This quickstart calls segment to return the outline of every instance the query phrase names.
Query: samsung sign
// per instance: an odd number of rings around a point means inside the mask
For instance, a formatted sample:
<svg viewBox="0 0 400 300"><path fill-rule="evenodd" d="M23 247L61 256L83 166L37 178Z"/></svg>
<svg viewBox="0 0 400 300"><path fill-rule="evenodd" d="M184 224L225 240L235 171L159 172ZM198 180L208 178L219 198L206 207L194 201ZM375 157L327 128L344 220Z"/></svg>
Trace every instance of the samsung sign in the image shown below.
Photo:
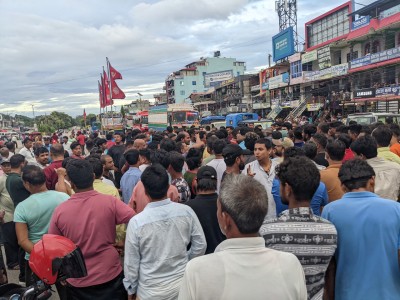
<svg viewBox="0 0 400 300"><path fill-rule="evenodd" d="M364 89L356 90L354 92L354 97L355 99L370 98L374 98L375 96L376 91L375 88L366 88L368 89Z"/></svg>
<svg viewBox="0 0 400 300"><path fill-rule="evenodd" d="M273 59L275 62L284 58L292 55L295 53L294 44L293 27L289 27L273 37L272 39L273 47Z"/></svg>
<svg viewBox="0 0 400 300"><path fill-rule="evenodd" d="M370 16L364 16L352 22L352 30L355 30L366 26L369 25L370 21Z"/></svg>

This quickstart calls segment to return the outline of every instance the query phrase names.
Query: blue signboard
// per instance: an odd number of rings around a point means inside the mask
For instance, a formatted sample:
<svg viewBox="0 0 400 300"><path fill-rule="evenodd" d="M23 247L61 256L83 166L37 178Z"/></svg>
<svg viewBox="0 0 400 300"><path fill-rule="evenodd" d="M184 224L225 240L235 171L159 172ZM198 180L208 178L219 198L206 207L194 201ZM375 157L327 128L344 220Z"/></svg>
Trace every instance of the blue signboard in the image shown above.
<svg viewBox="0 0 400 300"><path fill-rule="evenodd" d="M275 62L284 58L290 56L295 53L294 44L293 27L289 27L276 35L272 37L273 51L273 59Z"/></svg>
<svg viewBox="0 0 400 300"><path fill-rule="evenodd" d="M368 15L369 16L364 16L352 22L352 30L355 30L363 27L369 25L370 21L370 16Z"/></svg>
<svg viewBox="0 0 400 300"><path fill-rule="evenodd" d="M386 87L376 89L376 97L389 96L399 96L400 94L400 86L398 85L394 85L396 86Z"/></svg>

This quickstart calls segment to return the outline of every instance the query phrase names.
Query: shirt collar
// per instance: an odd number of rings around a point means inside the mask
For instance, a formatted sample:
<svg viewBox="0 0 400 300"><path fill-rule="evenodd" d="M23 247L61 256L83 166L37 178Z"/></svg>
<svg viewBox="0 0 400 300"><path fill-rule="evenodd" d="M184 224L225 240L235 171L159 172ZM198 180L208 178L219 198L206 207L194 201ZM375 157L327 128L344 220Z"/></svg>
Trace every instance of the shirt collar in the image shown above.
<svg viewBox="0 0 400 300"><path fill-rule="evenodd" d="M297 207L299 208L294 208L288 209L282 212L281 215L295 215L310 216L310 218L313 214L313 213L310 207Z"/></svg>
<svg viewBox="0 0 400 300"><path fill-rule="evenodd" d="M264 238L260 237L249 237L247 238L235 238L227 239L219 244L215 250L215 252L220 252L225 250L234 249L239 249L260 248L265 248L265 242Z"/></svg>
<svg viewBox="0 0 400 300"><path fill-rule="evenodd" d="M366 191L364 192L348 192L343 195L342 200L347 199L354 199L359 198L360 200L364 200L364 198L369 197L380 197L374 193Z"/></svg>
<svg viewBox="0 0 400 300"><path fill-rule="evenodd" d="M377 149L379 154L379 152L389 152L390 150L390 148L388 147L380 147Z"/></svg>
<svg viewBox="0 0 400 300"><path fill-rule="evenodd" d="M334 169L332 168L340 169L342 165L343 164L333 164L331 165L330 165L326 168L329 169Z"/></svg>
<svg viewBox="0 0 400 300"><path fill-rule="evenodd" d="M172 203L170 199L171 198L166 198L166 199L158 201L148 203L145 208L145 209L158 207L167 205L171 203Z"/></svg>

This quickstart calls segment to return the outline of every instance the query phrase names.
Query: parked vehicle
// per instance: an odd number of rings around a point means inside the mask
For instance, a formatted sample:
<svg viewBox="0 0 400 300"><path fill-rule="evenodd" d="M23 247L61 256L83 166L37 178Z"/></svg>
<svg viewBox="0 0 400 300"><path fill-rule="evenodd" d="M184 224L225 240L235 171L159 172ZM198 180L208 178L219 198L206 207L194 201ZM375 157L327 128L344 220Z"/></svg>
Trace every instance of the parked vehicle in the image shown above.
<svg viewBox="0 0 400 300"><path fill-rule="evenodd" d="M249 126L254 125L253 127L260 125L262 126L262 129L267 129L265 128L271 127L271 126L274 122L273 120L269 119L262 119L258 121L254 120L247 120L239 122L238 126L240 127L243 126Z"/></svg>
<svg viewBox="0 0 400 300"><path fill-rule="evenodd" d="M361 113L349 114L347 117L346 121L346 125L349 125L350 120L351 121L355 121L359 124L364 125L369 125L377 122L390 123L400 124L400 114L392 113L375 113L371 112L369 113Z"/></svg>
<svg viewBox="0 0 400 300"><path fill-rule="evenodd" d="M255 113L235 113L231 114L228 114L226 117L226 126L229 126L238 127L239 122L244 121L251 120L258 121L258 115Z"/></svg>
<svg viewBox="0 0 400 300"><path fill-rule="evenodd" d="M224 116L206 116L208 117L203 117L200 122L200 125L208 125L214 122L223 121L225 121L226 117Z"/></svg>
<svg viewBox="0 0 400 300"><path fill-rule="evenodd" d="M198 111L194 110L193 106L188 104L164 104L151 107L148 113L148 128L156 130L166 130L167 126L188 127L192 125L198 125L198 119L199 115Z"/></svg>

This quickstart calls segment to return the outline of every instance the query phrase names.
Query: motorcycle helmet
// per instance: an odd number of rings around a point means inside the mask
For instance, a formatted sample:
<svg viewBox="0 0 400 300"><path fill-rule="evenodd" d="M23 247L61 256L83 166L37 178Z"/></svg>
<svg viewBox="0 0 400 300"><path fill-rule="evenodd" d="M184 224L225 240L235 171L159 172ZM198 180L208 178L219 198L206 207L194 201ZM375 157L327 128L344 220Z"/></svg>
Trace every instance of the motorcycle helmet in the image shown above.
<svg viewBox="0 0 400 300"><path fill-rule="evenodd" d="M30 254L29 265L33 272L44 282L49 285L53 284L58 280L64 280L70 278L79 278L87 276L87 271L82 252L79 247L75 245L72 241L65 237L51 234L45 234L40 241L35 244Z"/></svg>

